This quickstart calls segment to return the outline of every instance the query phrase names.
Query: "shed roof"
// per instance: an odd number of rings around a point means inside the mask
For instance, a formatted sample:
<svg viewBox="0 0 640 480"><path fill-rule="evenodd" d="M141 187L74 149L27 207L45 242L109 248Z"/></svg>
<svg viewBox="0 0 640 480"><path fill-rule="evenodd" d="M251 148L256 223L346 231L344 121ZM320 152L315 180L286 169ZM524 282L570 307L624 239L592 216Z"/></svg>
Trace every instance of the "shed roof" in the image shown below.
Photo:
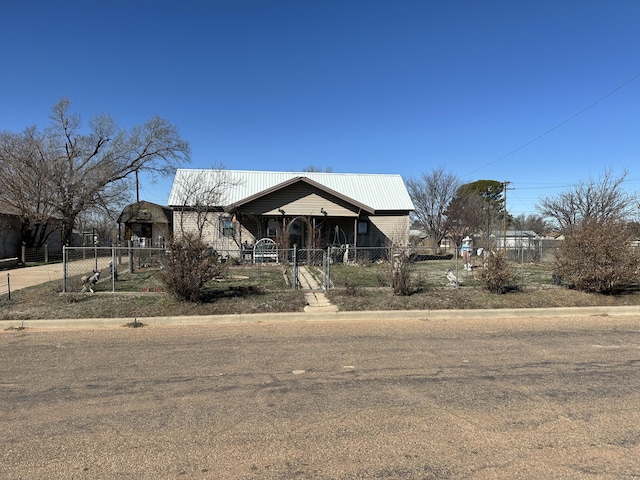
<svg viewBox="0 0 640 480"><path fill-rule="evenodd" d="M506 230L505 235L509 237L537 237L538 235L535 231L529 230Z"/></svg>
<svg viewBox="0 0 640 480"><path fill-rule="evenodd" d="M117 221L118 223L145 222L163 224L171 223L172 216L170 208L146 201L141 201L126 206L121 213Z"/></svg>
<svg viewBox="0 0 640 480"><path fill-rule="evenodd" d="M225 170L226 184L231 185L222 196L223 207L241 203L264 192L272 191L275 187L288 185L290 181L305 178L358 203L367 206L376 211L407 211L415 209L401 176L396 174L366 174L311 172L288 172ZM192 185L195 179L216 185L221 171L209 169L178 169L174 181L168 202L169 206L183 206L185 196L184 185Z"/></svg>

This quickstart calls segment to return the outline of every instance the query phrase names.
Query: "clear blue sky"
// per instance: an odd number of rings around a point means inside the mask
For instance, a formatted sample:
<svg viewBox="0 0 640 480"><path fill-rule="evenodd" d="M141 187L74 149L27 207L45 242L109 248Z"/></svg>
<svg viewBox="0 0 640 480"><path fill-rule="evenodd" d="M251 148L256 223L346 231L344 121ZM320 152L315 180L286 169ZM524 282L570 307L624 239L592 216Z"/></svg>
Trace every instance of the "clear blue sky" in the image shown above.
<svg viewBox="0 0 640 480"><path fill-rule="evenodd" d="M159 115L174 123L193 148L191 167L206 168L218 163L232 169L297 171L312 165L340 172L393 173L412 178L441 165L467 182L485 178L511 182L507 206L512 213L534 213L538 199L611 168L615 173L630 172L625 186L632 192L640 188L640 76L640 19L639 0L443 1L311 0L145 1L8 1L0 5L0 130L19 131L30 125L46 126L51 106L63 95L72 99L72 107L86 122L96 113L109 113L125 128ZM165 205L171 184L170 178L156 185L142 184L142 198Z"/></svg>

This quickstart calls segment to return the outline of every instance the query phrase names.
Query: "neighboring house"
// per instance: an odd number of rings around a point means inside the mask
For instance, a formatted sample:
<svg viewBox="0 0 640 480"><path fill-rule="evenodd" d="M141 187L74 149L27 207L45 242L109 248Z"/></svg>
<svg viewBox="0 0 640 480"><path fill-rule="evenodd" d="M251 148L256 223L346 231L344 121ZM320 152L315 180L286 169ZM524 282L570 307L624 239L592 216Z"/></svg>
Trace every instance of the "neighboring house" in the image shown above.
<svg viewBox="0 0 640 480"><path fill-rule="evenodd" d="M173 217L172 212L169 208L145 201L142 201L126 206L120 215L117 221L119 225L119 238L125 243L131 241L134 246L151 247L165 247L165 242L172 233L172 221Z"/></svg>
<svg viewBox="0 0 640 480"><path fill-rule="evenodd" d="M508 230L503 233L496 233L495 237L498 247L502 248L506 246L507 249L515 249L534 250L538 248L539 235L535 232L530 230Z"/></svg>
<svg viewBox="0 0 640 480"><path fill-rule="evenodd" d="M8 202L4 200L0 199L0 258L10 258L17 257L22 258L22 247L26 245L27 251L33 252L37 251L44 252L45 244L50 253L62 251L61 229L60 224L53 219L47 224L38 225L37 233L37 238L27 238L23 236L33 232L23 232L24 225L19 210ZM41 246L33 247L38 242L42 242Z"/></svg>
<svg viewBox="0 0 640 480"><path fill-rule="evenodd" d="M178 169L168 202L174 213L174 231L197 231L200 224L204 240L218 251L239 252L243 244L253 245L259 239L270 238L283 247L312 248L346 244L359 247L375 247L396 244L404 246L409 243L409 214L414 208L402 178L398 175L380 174L345 174L341 173L208 170ZM207 198L205 186L210 185L212 190L221 185L214 204L199 201L193 193L196 184ZM203 222L203 206L206 206L207 220ZM213 198L210 191L208 198Z"/></svg>
<svg viewBox="0 0 640 480"><path fill-rule="evenodd" d="M9 258L20 257L22 243L21 230L22 225L17 212L12 207L0 200L0 258Z"/></svg>

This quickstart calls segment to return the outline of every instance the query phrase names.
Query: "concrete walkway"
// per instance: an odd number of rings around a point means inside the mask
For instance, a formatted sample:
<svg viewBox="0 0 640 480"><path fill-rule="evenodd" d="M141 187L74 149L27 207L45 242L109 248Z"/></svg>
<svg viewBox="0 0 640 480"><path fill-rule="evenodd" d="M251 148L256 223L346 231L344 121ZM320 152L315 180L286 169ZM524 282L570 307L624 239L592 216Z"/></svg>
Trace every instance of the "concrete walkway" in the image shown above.
<svg viewBox="0 0 640 480"><path fill-rule="evenodd" d="M308 306L305 306L304 311L310 313L322 313L337 312L337 307L331 304L322 288L313 275L311 274L306 266L300 266L298 269L298 274L300 285L305 291L304 296Z"/></svg>
<svg viewBox="0 0 640 480"><path fill-rule="evenodd" d="M0 292L5 292L7 284L7 274L9 279L11 292L25 288L53 281L58 281L62 282L63 276L63 263L51 263L50 264L12 269L0 271ZM89 276L95 267L95 259L91 258L75 260L70 263L70 274L89 274ZM109 269L104 265L109 263L111 258L101 258L99 268L102 269L103 279L107 276L105 268ZM119 268L126 268L126 266L119 266Z"/></svg>
<svg viewBox="0 0 640 480"><path fill-rule="evenodd" d="M38 266L12 269L0 271L0 285L5 288L7 284L7 278L9 279L11 292L19 290L24 288L41 284L56 280L62 280L63 272L62 267L62 263L57 263ZM0 291L5 291L1 286Z"/></svg>

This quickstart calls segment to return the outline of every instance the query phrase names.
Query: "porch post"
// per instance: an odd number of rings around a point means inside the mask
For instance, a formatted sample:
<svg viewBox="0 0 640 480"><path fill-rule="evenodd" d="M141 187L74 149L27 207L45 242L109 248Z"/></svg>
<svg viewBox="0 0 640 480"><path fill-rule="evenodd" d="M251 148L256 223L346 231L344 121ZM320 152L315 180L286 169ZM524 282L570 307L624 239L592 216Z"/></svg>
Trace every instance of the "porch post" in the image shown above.
<svg viewBox="0 0 640 480"><path fill-rule="evenodd" d="M238 224L239 232L239 241L240 257L242 260L242 223L240 219L241 218L240 214L238 210L236 210L236 220Z"/></svg>
<svg viewBox="0 0 640 480"><path fill-rule="evenodd" d="M355 250L357 247L357 240L358 228L357 230L358 224L358 218L357 216L354 220L354 256L355 254Z"/></svg>

